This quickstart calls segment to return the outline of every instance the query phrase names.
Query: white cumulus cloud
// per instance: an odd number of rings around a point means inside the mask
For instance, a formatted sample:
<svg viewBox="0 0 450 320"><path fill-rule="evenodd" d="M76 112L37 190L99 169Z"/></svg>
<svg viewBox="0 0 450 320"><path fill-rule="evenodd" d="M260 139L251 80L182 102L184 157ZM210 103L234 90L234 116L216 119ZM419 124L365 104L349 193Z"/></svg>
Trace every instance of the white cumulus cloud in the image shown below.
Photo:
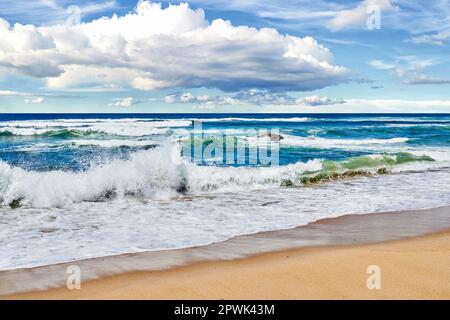
<svg viewBox="0 0 450 320"><path fill-rule="evenodd" d="M164 101L169 104L176 103L193 103L207 105L236 105L242 102L232 97L226 96L220 96L200 95L196 96L191 93L187 92L188 93L176 93L165 96Z"/></svg>
<svg viewBox="0 0 450 320"><path fill-rule="evenodd" d="M330 105L341 104L345 103L346 102L342 99L333 99L326 96L321 97L319 96L308 96L310 97L306 97L298 99L297 100L297 104L301 105L314 106Z"/></svg>
<svg viewBox="0 0 450 320"><path fill-rule="evenodd" d="M388 70L395 69L395 64L392 64L386 63L380 60L371 60L370 62L369 60L369 65L376 69L384 70Z"/></svg>
<svg viewBox="0 0 450 320"><path fill-rule="evenodd" d="M171 5L165 8L158 4L139 0L135 11L123 16L115 15L76 25L57 25L40 27L19 24L11 25L0 17L0 67L12 73L47 79L48 88L66 88L111 86L150 90L169 88L196 88L201 87L216 88L226 91L236 91L254 88L267 89L274 91L304 91L317 89L347 81L349 70L334 63L332 53L310 36L302 38L280 34L277 30L268 28L258 29L245 26L233 26L231 22L220 19L208 22L202 9L191 9L188 4Z"/></svg>
<svg viewBox="0 0 450 320"><path fill-rule="evenodd" d="M119 107L128 108L134 105L141 103L141 101L136 99L132 97L129 97L125 98L121 98L113 99L113 102L109 103L108 106L113 107Z"/></svg>
<svg viewBox="0 0 450 320"><path fill-rule="evenodd" d="M25 93L17 92L18 91L4 90L0 90L0 96L8 96L6 97L22 96L26 95Z"/></svg>
<svg viewBox="0 0 450 320"><path fill-rule="evenodd" d="M432 59L420 59L414 56L401 56L396 59L395 63L389 63L379 60L373 60L369 61L369 65L376 69L383 70L390 70L403 84L418 85L433 84L431 85L450 84L450 79L434 76L427 74L427 68L441 63L439 60L436 61Z"/></svg>
<svg viewBox="0 0 450 320"><path fill-rule="evenodd" d="M207 96L209 95L196 96L191 93L178 93L167 95L164 99L165 102L170 104L175 103L189 103L207 106L230 105L239 105L245 104L263 106L263 105L284 106L309 106L330 105L346 103L343 99L334 99L324 96L313 96L298 98L293 97L286 93L282 93L253 89L249 90L241 91L232 96Z"/></svg>
<svg viewBox="0 0 450 320"><path fill-rule="evenodd" d="M23 101L27 104L41 104L45 102L45 98L43 97L35 97L31 98L27 98Z"/></svg>

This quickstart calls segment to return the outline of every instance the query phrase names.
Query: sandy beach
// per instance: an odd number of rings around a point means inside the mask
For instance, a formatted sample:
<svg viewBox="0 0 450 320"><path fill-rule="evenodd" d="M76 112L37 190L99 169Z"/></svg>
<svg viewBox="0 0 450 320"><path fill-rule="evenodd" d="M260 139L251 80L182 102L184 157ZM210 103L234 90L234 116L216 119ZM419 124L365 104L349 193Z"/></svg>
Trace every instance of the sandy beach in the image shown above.
<svg viewBox="0 0 450 320"><path fill-rule="evenodd" d="M450 299L450 231L443 232L412 238L376 244L334 247L305 248L258 255L253 257L229 261L204 262L163 271L151 272L133 272L83 283L81 290L69 290L65 288L7 296L6 299ZM367 268L372 265L380 266L381 273L381 289L368 290L367 285Z"/></svg>
<svg viewBox="0 0 450 320"><path fill-rule="evenodd" d="M83 0L0 1L0 300L157 300L159 305L179 304L171 316L222 316L221 310L184 307L188 302L163 303L170 300L236 300L296 300L405 299L450 300L450 55L450 0L438 1L343 0L311 1L231 1ZM272 310L247 310L251 303L226 315L276 315Z"/></svg>

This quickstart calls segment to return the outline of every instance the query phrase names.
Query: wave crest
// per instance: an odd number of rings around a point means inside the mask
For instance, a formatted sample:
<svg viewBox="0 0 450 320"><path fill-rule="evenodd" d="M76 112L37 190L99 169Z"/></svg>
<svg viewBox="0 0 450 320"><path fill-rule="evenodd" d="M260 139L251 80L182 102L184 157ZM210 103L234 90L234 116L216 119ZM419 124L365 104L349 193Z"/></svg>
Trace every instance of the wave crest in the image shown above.
<svg viewBox="0 0 450 320"><path fill-rule="evenodd" d="M116 160L108 164L90 169L84 172L71 172L59 171L39 172L29 171L0 162L0 199L4 205L16 206L19 204L34 207L60 207L68 204L86 201L101 201L116 197L129 195L147 197L170 197L183 186L183 163L177 150L169 147L162 147L157 150L142 151L131 155L129 160Z"/></svg>
<svg viewBox="0 0 450 320"><path fill-rule="evenodd" d="M133 153L128 160L115 160L107 164L94 167L82 172L53 171L43 172L29 171L0 162L0 203L12 207L24 206L33 207L59 207L85 201L106 201L113 198L130 196L140 198L166 199L185 193L194 195L198 194L232 192L281 187L299 187L306 184L362 174L373 174L388 173L395 170L410 170L409 165L414 164L416 169L427 170L432 163L442 166L429 156L400 153L393 155L383 155L363 156L340 161L324 161L316 159L304 163L300 162L284 166L274 167L223 167L199 166L182 159L179 145L164 145L154 149Z"/></svg>

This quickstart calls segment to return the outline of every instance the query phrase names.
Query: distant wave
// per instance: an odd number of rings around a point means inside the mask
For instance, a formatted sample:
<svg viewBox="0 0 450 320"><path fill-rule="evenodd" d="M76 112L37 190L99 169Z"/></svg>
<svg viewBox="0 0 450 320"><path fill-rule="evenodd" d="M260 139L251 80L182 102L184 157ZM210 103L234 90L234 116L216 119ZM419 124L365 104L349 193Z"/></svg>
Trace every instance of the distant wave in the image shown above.
<svg viewBox="0 0 450 320"><path fill-rule="evenodd" d="M88 120L84 121L78 120L73 120L37 121L39 120L27 121L22 121L0 122L0 136L48 136L66 138L91 135L96 134L103 134L121 136L131 136L135 137L140 136L166 134L170 133L170 128L191 127L191 121L183 120L146 121L135 119L121 119L119 120Z"/></svg>
<svg viewBox="0 0 450 320"><path fill-rule="evenodd" d="M11 147L15 151L22 151L37 152L50 149L54 150L59 149L74 147L74 148L85 147L114 148L125 147L136 147L140 148L145 147L153 147L158 146L160 142L149 140L107 139L109 140L87 139L81 140L80 138L75 140L66 140L61 143L39 143L15 147Z"/></svg>
<svg viewBox="0 0 450 320"><path fill-rule="evenodd" d="M95 146L107 148L127 146L130 147L137 147L152 146L160 144L156 141L148 140L121 140L117 139L103 140L95 140L91 139L89 140L71 140L67 141L67 144L77 146Z"/></svg>
<svg viewBox="0 0 450 320"><path fill-rule="evenodd" d="M0 136L6 137L17 136L34 136L51 137L68 138L84 136L99 135L109 135L135 137L154 135L163 135L170 134L171 132L170 128L138 127L125 127L113 126L109 127L103 126L92 126L90 127L75 127L67 129L68 128L52 128L48 129L40 128L10 128L6 129L2 128L0 130Z"/></svg>
<svg viewBox="0 0 450 320"><path fill-rule="evenodd" d="M96 125L104 125L108 126L112 124L117 125L143 125L153 127L182 127L191 125L191 120L177 119L173 120L169 119L166 120L162 119L141 119L125 118L123 119L70 119L48 120L26 120L6 121L0 122L0 127L26 127L37 128L60 127L76 127Z"/></svg>
<svg viewBox="0 0 450 320"><path fill-rule="evenodd" d="M297 136L288 135L284 135L284 139L281 140L281 144L285 145L303 147L311 147L328 148L357 145L358 146L373 145L396 144L404 143L410 140L408 139L410 138L402 137L387 139L331 139L314 136L303 137Z"/></svg>
<svg viewBox="0 0 450 320"><path fill-rule="evenodd" d="M382 122L391 123L409 123L413 124L428 123L432 124L433 123L450 123L450 118L444 119L426 119L414 117L401 117L403 118L384 116L386 117L376 117L378 118L370 117L358 117L338 118L340 117L332 118L316 118L321 121L338 122L343 122L360 123L365 122L384 123Z"/></svg>
<svg viewBox="0 0 450 320"><path fill-rule="evenodd" d="M0 203L5 206L15 207L24 206L43 208L52 207L62 207L69 204L87 201L105 201L120 197L129 197L166 199L182 194L199 194L231 192L268 188L287 187L300 187L306 184L343 178L357 175L382 174L412 170L427 170L431 168L447 167L449 162L439 162L426 154L418 155L403 153L384 155L363 156L340 161L325 161L317 159L278 167L218 167L200 166L184 161L178 146L166 145L155 149L133 153L128 160L114 160L107 164L96 166L82 172L53 171L43 172L29 171L0 162Z"/></svg>
<svg viewBox="0 0 450 320"><path fill-rule="evenodd" d="M283 145L303 147L311 147L330 148L342 146L349 146L354 145L361 146L370 145L397 144L404 143L410 140L410 138L402 137L387 139L339 139L325 138L314 136L296 136L284 134L280 134L283 138L279 143ZM231 129L230 131L232 135L237 135L241 139L247 140L251 144L255 144L267 141L270 142L270 138L268 137L255 136L253 131L247 131L239 129ZM215 136L215 134L223 133L226 131L216 130L205 130L203 137L198 136L194 137L195 142L202 140L205 142L220 141L224 140L222 136ZM184 136L183 141L188 141L189 138L185 137ZM254 134L250 136L245 135L250 132L250 133ZM227 137L233 140L234 136Z"/></svg>
<svg viewBox="0 0 450 320"><path fill-rule="evenodd" d="M388 124L384 125L387 127L396 128L400 128L419 127L427 128L434 127L438 127L441 129L450 129L450 122L446 122L448 123L416 123L412 124L404 123Z"/></svg>
<svg viewBox="0 0 450 320"><path fill-rule="evenodd" d="M192 120L196 121L205 122L205 123L210 122L305 122L311 119L304 117L281 118L251 118L229 117L227 118L193 118Z"/></svg>

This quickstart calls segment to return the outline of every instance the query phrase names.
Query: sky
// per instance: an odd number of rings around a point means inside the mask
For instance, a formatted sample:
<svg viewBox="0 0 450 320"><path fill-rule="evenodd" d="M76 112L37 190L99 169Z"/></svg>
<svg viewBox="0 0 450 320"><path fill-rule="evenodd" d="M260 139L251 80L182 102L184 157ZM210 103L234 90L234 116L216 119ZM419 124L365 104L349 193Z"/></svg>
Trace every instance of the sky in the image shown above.
<svg viewBox="0 0 450 320"><path fill-rule="evenodd" d="M246 0L195 0L184 2L121 0L80 1L60 0L10 1L0 0L0 113L198 113L283 113L378 113L383 112L404 113L450 113L450 0L350 0L318 1L302 0L266 1Z"/></svg>

